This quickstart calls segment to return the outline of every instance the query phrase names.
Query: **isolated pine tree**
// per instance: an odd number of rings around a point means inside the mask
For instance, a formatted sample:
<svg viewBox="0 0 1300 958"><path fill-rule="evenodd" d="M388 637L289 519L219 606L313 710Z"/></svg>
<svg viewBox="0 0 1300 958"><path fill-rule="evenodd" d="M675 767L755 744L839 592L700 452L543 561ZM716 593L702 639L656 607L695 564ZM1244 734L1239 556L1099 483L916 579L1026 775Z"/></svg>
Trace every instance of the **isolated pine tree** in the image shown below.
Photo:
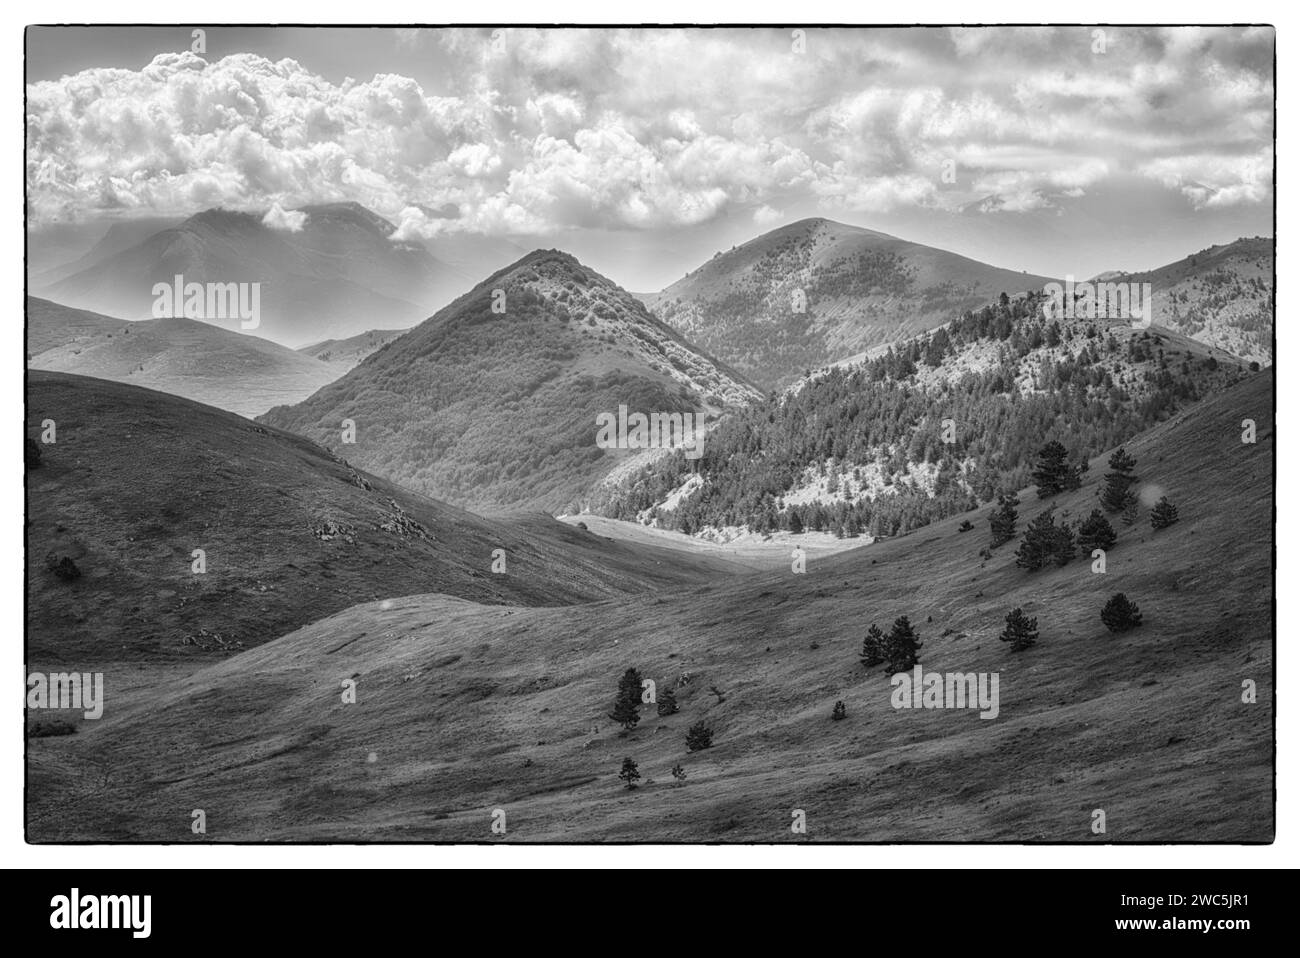
<svg viewBox="0 0 1300 958"><path fill-rule="evenodd" d="M846 717L846 708L843 700L838 700L833 707L832 714L832 719L837 721L842 720Z"/></svg>
<svg viewBox="0 0 1300 958"><path fill-rule="evenodd" d="M667 688L662 691L658 698L657 705L657 714L661 716L667 716L677 713L679 708L673 689Z"/></svg>
<svg viewBox="0 0 1300 958"><path fill-rule="evenodd" d="M637 788L636 783L641 777L638 768L638 764L630 757L625 757L623 761L622 768L619 774L619 778L625 782L627 790Z"/></svg>
<svg viewBox="0 0 1300 958"><path fill-rule="evenodd" d="M1038 498L1045 498L1069 489L1078 488L1079 478L1077 471L1069 462L1067 449L1058 441L1053 440L1039 451L1039 462L1032 474L1037 486Z"/></svg>
<svg viewBox="0 0 1300 958"><path fill-rule="evenodd" d="M864 638L860 660L864 667L871 668L876 666L885 661L885 637L881 629L873 623Z"/></svg>
<svg viewBox="0 0 1300 958"><path fill-rule="evenodd" d="M991 536L990 547L997 547L1014 538L1018 516L1017 507L1020 502L1014 493L998 495L998 507L991 511L989 515Z"/></svg>
<svg viewBox="0 0 1300 958"><path fill-rule="evenodd" d="M1038 638L1037 619L1028 617L1024 614L1020 608L1015 608L1006 617L1006 627L999 637L1000 640L1011 644L1011 651L1015 652L1022 651L1034 645Z"/></svg>
<svg viewBox="0 0 1300 958"><path fill-rule="evenodd" d="M688 751L697 751L711 747L713 730L702 721L691 726L687 733L686 742Z"/></svg>
<svg viewBox="0 0 1300 958"><path fill-rule="evenodd" d="M639 707L640 703L639 696L630 699L626 694L620 693L610 717L621 725L625 731L630 731L639 723Z"/></svg>
<svg viewBox="0 0 1300 958"><path fill-rule="evenodd" d="M1030 522L1024 533L1021 543L1016 552L1016 565L1029 571L1036 571L1044 566L1052 555L1056 533L1052 509L1043 512Z"/></svg>
<svg viewBox="0 0 1300 958"><path fill-rule="evenodd" d="M642 676L637 668L628 668L619 680L618 691L620 697L625 695L635 698L639 703L642 692Z"/></svg>
<svg viewBox="0 0 1300 958"><path fill-rule="evenodd" d="M1078 543L1081 549L1089 556L1094 549L1109 550L1117 540L1116 532L1100 510L1093 510L1088 517L1081 525L1078 532Z"/></svg>
<svg viewBox="0 0 1300 958"><path fill-rule="evenodd" d="M1122 593L1118 593L1108 600L1103 609L1101 615L1102 620L1108 630L1114 633L1124 632L1142 625L1142 617L1138 606L1132 602Z"/></svg>
<svg viewBox="0 0 1300 958"><path fill-rule="evenodd" d="M1125 494L1123 507L1121 513L1121 519L1127 525L1131 526L1136 522L1139 514L1139 499L1131 490Z"/></svg>
<svg viewBox="0 0 1300 958"><path fill-rule="evenodd" d="M1101 493L1102 508L1109 512L1120 512L1126 507L1131 486L1139 480L1132 473L1137 461L1121 447L1112 454L1108 461L1108 465L1111 471L1105 475L1105 485Z"/></svg>
<svg viewBox="0 0 1300 958"><path fill-rule="evenodd" d="M890 675L911 670L917 663L919 659L917 654L922 645L917 637L906 615L897 619L885 641L884 649L886 666L885 674Z"/></svg>
<svg viewBox="0 0 1300 958"><path fill-rule="evenodd" d="M1178 521L1178 511L1175 505L1166 497L1162 497L1159 501L1150 511L1150 524L1154 530L1165 529Z"/></svg>

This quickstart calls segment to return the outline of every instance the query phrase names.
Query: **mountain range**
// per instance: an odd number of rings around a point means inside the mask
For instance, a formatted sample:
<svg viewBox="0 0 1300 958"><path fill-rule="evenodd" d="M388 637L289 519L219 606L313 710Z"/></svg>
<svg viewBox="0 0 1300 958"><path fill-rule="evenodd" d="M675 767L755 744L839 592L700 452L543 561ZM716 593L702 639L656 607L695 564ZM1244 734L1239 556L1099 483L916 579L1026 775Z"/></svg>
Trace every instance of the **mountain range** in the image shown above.
<svg viewBox="0 0 1300 958"><path fill-rule="evenodd" d="M187 284L260 283L259 334L289 345L307 344L327 336L352 336L368 328L409 326L428 316L430 311L472 285L468 278L437 260L419 243L393 241L394 225L355 202L306 206L289 213L285 222L269 225L267 216L219 209L207 210L93 261L89 265L46 285L35 285L32 291L59 303L132 319L155 317L155 284L173 285L177 275ZM241 329L238 319L194 317Z"/></svg>

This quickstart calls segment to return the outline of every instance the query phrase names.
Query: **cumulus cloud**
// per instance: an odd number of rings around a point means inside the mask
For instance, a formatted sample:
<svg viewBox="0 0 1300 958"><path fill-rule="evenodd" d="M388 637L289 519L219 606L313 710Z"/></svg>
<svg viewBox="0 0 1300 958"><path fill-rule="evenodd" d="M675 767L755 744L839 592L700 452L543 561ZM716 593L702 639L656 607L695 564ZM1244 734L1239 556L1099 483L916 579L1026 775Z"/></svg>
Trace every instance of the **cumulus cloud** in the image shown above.
<svg viewBox="0 0 1300 958"><path fill-rule="evenodd" d="M192 53L164 53L141 69L98 68L28 85L26 176L32 222L132 213L184 214L215 205L266 212L268 226L302 228L289 209L309 203L354 199L395 221L400 239L457 230L543 234L576 227L650 229L702 223L735 207L761 225L801 200L833 208L882 213L902 207L960 208L981 200L1004 212L1037 210L1124 176L1141 176L1197 209L1272 202L1272 30L1262 29L1109 29L1105 54L1098 54L1089 29L808 31L802 54L783 30L512 30L396 30L393 47L438 58L447 79L436 92L397 72L332 82L296 60L237 54L210 62ZM940 178L955 165L956 183Z"/></svg>
<svg viewBox="0 0 1300 958"><path fill-rule="evenodd" d="M308 218L305 212L293 210L286 211L277 203L271 206L262 219L262 224L270 229L291 232L301 232Z"/></svg>

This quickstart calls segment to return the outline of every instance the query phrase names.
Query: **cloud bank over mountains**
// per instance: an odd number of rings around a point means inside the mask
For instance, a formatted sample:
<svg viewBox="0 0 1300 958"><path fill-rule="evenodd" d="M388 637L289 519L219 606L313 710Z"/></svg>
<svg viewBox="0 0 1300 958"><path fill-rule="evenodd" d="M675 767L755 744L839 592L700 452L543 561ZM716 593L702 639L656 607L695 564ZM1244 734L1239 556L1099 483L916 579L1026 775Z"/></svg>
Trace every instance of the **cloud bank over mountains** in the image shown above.
<svg viewBox="0 0 1300 958"><path fill-rule="evenodd" d="M213 206L271 212L267 223L289 231L301 226L283 212L310 203L355 200L398 223L397 239L429 238L447 232L544 235L568 229L657 230L704 224L724 214L767 228L792 207L883 215L899 209L1041 211L1135 179L1168 191L1194 211L1272 204L1273 98L1271 29L1109 29L1100 41L1090 28L809 30L801 37L784 30L538 30L393 30L393 47L434 57L447 81L437 90L394 72L334 82L313 71L311 52L275 61L247 52L209 60L190 52L160 54L142 69L100 67L27 86L29 214L35 225L108 216L187 214Z"/></svg>

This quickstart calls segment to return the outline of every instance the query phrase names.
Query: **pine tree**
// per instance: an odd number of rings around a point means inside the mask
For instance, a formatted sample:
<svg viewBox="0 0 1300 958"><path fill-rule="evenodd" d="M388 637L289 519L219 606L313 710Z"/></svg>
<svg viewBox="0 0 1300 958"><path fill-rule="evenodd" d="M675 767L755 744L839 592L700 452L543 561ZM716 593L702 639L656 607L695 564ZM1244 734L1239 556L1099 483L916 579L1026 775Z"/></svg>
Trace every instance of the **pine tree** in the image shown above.
<svg viewBox="0 0 1300 958"><path fill-rule="evenodd" d="M843 700L838 700L833 707L832 714L832 719L837 721L842 720L846 717L846 708Z"/></svg>
<svg viewBox="0 0 1300 958"><path fill-rule="evenodd" d="M1006 627L999 637L1000 641L1009 642L1013 652L1023 651L1034 645L1038 638L1037 619L1028 617L1024 614L1020 608L1015 608L1006 617Z"/></svg>
<svg viewBox="0 0 1300 958"><path fill-rule="evenodd" d="M1093 510L1079 528L1078 537L1079 545L1089 556L1094 549L1108 550L1113 546L1117 538L1116 532L1100 510Z"/></svg>
<svg viewBox="0 0 1300 958"><path fill-rule="evenodd" d="M801 534L805 531L797 506L791 506L788 513L788 528L790 533L795 534Z"/></svg>
<svg viewBox="0 0 1300 958"><path fill-rule="evenodd" d="M632 730L639 723L639 708L640 702L639 695L634 699L623 693L620 693L610 717L621 725L626 732Z"/></svg>
<svg viewBox="0 0 1300 958"><path fill-rule="evenodd" d="M1178 511L1175 505L1166 497L1161 497L1158 503L1151 509L1149 519L1153 530L1159 530L1170 526L1178 521Z"/></svg>
<svg viewBox="0 0 1300 958"><path fill-rule="evenodd" d="M1064 519L1059 526L1054 526L1053 533L1050 544L1050 551L1051 557L1058 566L1065 566L1076 557L1076 546L1075 533Z"/></svg>
<svg viewBox="0 0 1300 958"><path fill-rule="evenodd" d="M1059 526L1055 523L1054 506L1041 513L1027 527L1021 543L1016 552L1016 565L1031 571L1036 571L1051 562L1063 567L1076 556L1075 533L1064 520Z"/></svg>
<svg viewBox="0 0 1300 958"><path fill-rule="evenodd" d="M686 742L688 751L697 751L711 747L713 730L702 721L691 726L687 734Z"/></svg>
<svg viewBox="0 0 1300 958"><path fill-rule="evenodd" d="M661 716L666 716L674 714L678 712L679 708L674 691L667 687L659 696L657 704L657 714Z"/></svg>
<svg viewBox="0 0 1300 958"><path fill-rule="evenodd" d="M989 514L991 537L990 546L995 548L1014 538L1016 524L1018 517L1017 507L1020 503L1015 493L999 494L998 501L998 507Z"/></svg>
<svg viewBox="0 0 1300 958"><path fill-rule="evenodd" d="M628 668L619 680L618 691L620 697L627 696L633 698L639 703L642 692L642 676L637 668Z"/></svg>
<svg viewBox="0 0 1300 958"><path fill-rule="evenodd" d="M1122 521L1127 525L1131 526L1137 521L1139 510L1139 501L1137 496L1130 490L1125 495L1121 516Z"/></svg>
<svg viewBox="0 0 1300 958"><path fill-rule="evenodd" d="M630 790L636 788L636 783L641 777L638 768L638 763L634 761L631 757L625 757L618 777L626 783L626 788Z"/></svg>
<svg viewBox="0 0 1300 958"><path fill-rule="evenodd" d="M1026 529L1021 543L1016 552L1016 565L1030 571L1036 571L1044 566L1052 554L1055 535L1055 527L1052 510L1048 509L1032 520Z"/></svg>
<svg viewBox="0 0 1300 958"><path fill-rule="evenodd" d="M881 629L873 623L869 628L864 638L860 660L864 667L871 668L876 666L885 661L885 637Z"/></svg>
<svg viewBox="0 0 1300 958"><path fill-rule="evenodd" d="M917 638L907 616L902 616L897 619L885 641L884 649L886 666L885 674L890 675L911 670L919 660L917 653L922 644Z"/></svg>
<svg viewBox="0 0 1300 958"><path fill-rule="evenodd" d="M1037 486L1038 498L1046 498L1071 488L1077 488L1079 479L1077 471L1069 462L1067 450L1059 441L1053 440L1039 451L1039 463L1032 473Z"/></svg>
<svg viewBox="0 0 1300 958"><path fill-rule="evenodd" d="M1108 600L1103 609L1101 615L1102 620L1108 630L1114 633L1124 632L1142 625L1142 617L1138 606L1130 601L1123 593L1118 593Z"/></svg>
<svg viewBox="0 0 1300 958"><path fill-rule="evenodd" d="M1112 454L1108 461L1108 466L1112 470L1105 475L1105 485L1101 494L1102 507L1108 512L1121 512L1126 506L1131 486L1139 480L1132 473L1137 461L1121 447Z"/></svg>

